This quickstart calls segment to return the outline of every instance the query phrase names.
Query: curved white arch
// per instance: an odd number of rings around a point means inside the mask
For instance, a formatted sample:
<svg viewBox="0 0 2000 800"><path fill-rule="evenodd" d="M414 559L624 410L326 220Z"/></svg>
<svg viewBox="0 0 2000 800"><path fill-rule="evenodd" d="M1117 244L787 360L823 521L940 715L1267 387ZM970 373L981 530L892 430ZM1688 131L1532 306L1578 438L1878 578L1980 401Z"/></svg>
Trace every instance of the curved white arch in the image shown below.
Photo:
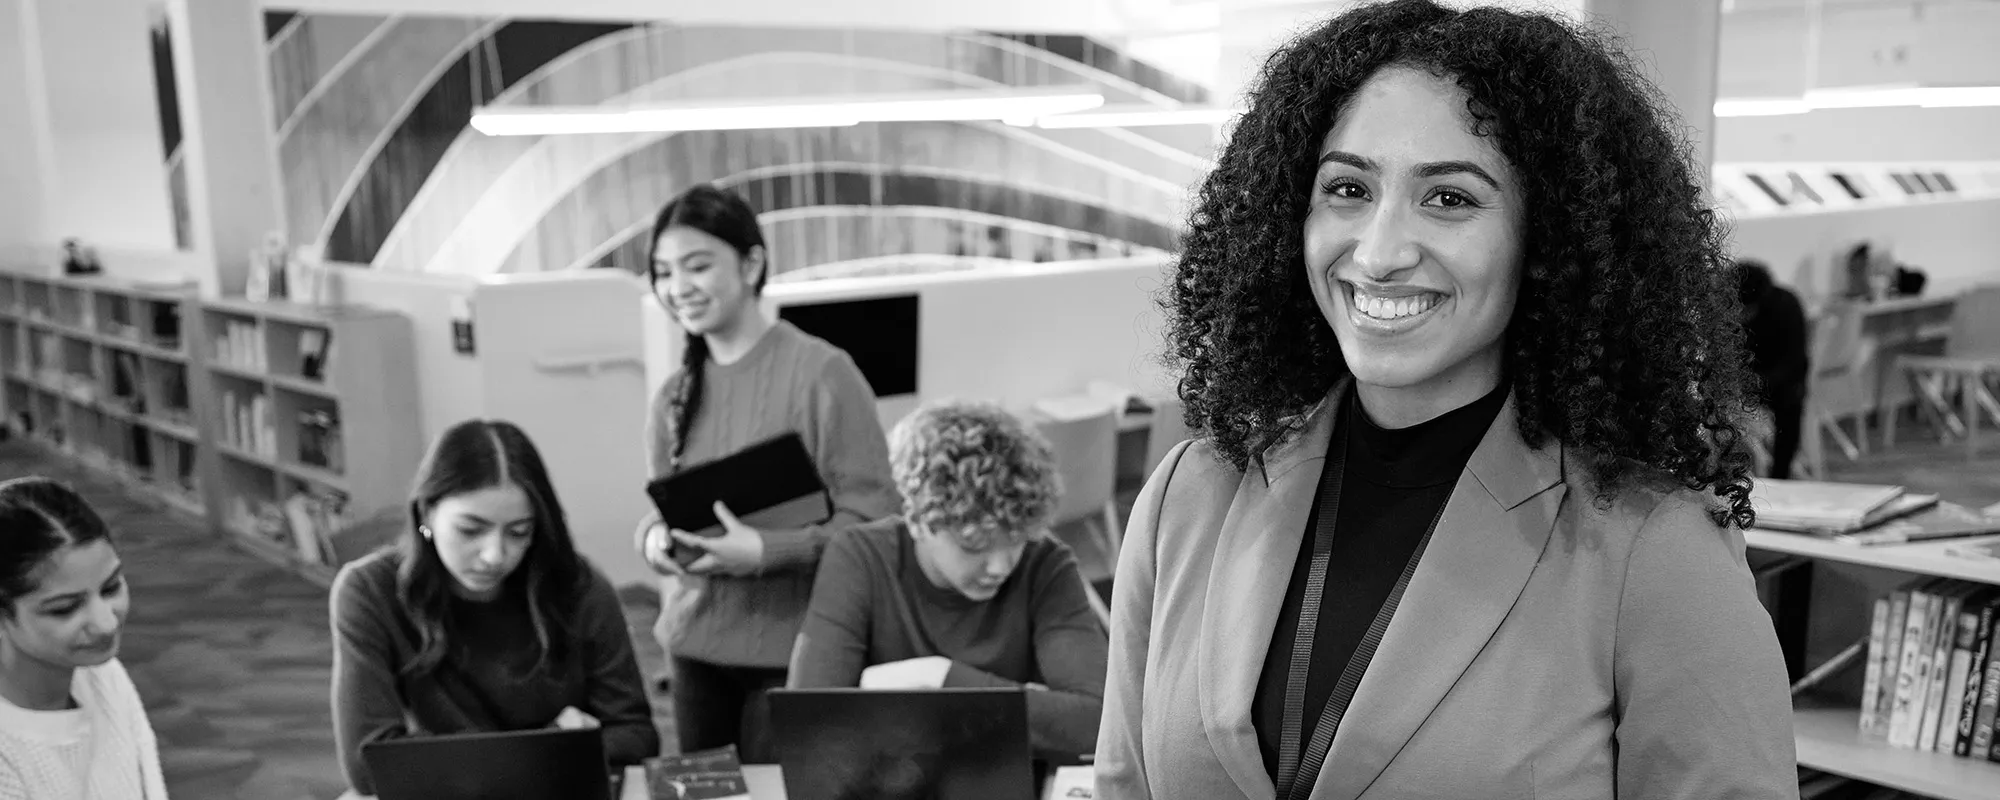
<svg viewBox="0 0 2000 800"><path fill-rule="evenodd" d="M420 88L404 101L389 121L374 137L349 175L328 205L328 212L319 232L313 239L313 245L324 248L337 224L344 214L347 204L377 157L416 106L429 92L431 88L465 53L488 37L501 26L506 24L506 20L486 20L430 69L418 84Z"/></svg>
<svg viewBox="0 0 2000 800"><path fill-rule="evenodd" d="M455 230L427 261L421 271L462 271L468 267L475 273L503 266L530 229L579 186L604 169L641 150L677 134L641 133L575 137L544 137L514 163L461 218ZM1065 159L1092 167L1109 176L1159 193L1170 208L1185 202L1186 185L1165 180L1089 153L1074 150L1028 130L996 123L972 125ZM969 76L892 61L793 53L763 55L705 65L709 72L749 64L769 65L789 61L809 65L869 68L892 74L957 82L972 80ZM648 85L649 91L701 76L694 69ZM549 167L569 159L577 168L565 171ZM539 198L541 202L525 205L517 204L520 197ZM1030 183L1040 192L1052 188Z"/></svg>

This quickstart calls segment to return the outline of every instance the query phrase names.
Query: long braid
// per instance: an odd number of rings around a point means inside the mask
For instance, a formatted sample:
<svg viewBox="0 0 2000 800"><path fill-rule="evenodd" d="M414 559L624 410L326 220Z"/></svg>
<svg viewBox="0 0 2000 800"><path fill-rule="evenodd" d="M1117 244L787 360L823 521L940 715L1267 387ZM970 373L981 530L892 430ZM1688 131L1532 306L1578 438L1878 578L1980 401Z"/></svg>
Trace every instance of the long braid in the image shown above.
<svg viewBox="0 0 2000 800"><path fill-rule="evenodd" d="M682 456L687 444L687 434L701 403L706 362L710 353L706 337L690 333L686 335L682 365L684 376L679 383L671 400L668 417L672 439L672 447L669 464L669 473L678 472Z"/></svg>

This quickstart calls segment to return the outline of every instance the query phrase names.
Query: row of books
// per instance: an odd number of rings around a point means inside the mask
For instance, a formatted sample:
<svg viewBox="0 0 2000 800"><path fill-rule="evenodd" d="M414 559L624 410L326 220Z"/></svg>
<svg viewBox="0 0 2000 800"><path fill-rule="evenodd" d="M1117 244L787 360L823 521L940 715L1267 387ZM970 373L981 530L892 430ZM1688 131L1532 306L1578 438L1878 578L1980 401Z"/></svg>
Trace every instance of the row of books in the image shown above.
<svg viewBox="0 0 2000 800"><path fill-rule="evenodd" d="M263 393L252 393L247 396L231 390L223 390L221 394L223 410L222 417L223 429L220 433L224 442L238 449L268 458L277 458L277 447L275 433L270 423L269 400Z"/></svg>
<svg viewBox="0 0 2000 800"><path fill-rule="evenodd" d="M1915 579L1873 603L1860 709L1861 735L1897 747L2000 762L2000 748L1995 747L1995 719L2000 710L2000 658L1994 658L1996 618L2000 616L2000 587L1941 578Z"/></svg>
<svg viewBox="0 0 2000 800"><path fill-rule="evenodd" d="M266 354L258 327L253 322L229 321L224 324L223 329L216 338L213 352L218 363L250 371L263 372L267 365Z"/></svg>
<svg viewBox="0 0 2000 800"><path fill-rule="evenodd" d="M1937 494L1908 492L1903 486L1759 478L1753 484L1751 500L1759 529L1814 535L1847 544L1867 546L1970 537L2000 533L2000 516L1941 500Z"/></svg>

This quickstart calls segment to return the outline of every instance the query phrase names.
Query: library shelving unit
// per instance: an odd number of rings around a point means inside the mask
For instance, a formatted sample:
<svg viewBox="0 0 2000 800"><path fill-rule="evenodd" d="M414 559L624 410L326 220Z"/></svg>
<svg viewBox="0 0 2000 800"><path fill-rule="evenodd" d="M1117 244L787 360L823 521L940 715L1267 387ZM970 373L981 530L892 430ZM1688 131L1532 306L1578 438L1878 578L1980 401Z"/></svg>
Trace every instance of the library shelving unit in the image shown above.
<svg viewBox="0 0 2000 800"><path fill-rule="evenodd" d="M208 502L215 525L268 557L290 565L316 580L329 581L336 567L380 543L346 539L358 524L404 504L423 445L419 428L412 332L410 319L393 311L351 306L325 307L224 298L198 300L200 341L206 376L204 420L216 457Z"/></svg>
<svg viewBox="0 0 2000 800"><path fill-rule="evenodd" d="M1794 718L1798 763L1803 766L1940 800L1992 800L2000 797L2000 762L1898 748L1861 736L1858 709L1838 701L1806 700L1799 703ZM1869 546L1850 545L1799 534L1753 530L1746 532L1746 542L1751 549L1814 560L1857 565L1915 576L1933 576L2000 586L2000 564L1952 555L1946 542Z"/></svg>
<svg viewBox="0 0 2000 800"><path fill-rule="evenodd" d="M191 386L200 364L185 345L182 324L192 304L192 284L156 285L93 277L59 277L0 272L0 404L7 424L31 441L38 442L173 508L199 517L206 513L204 470Z"/></svg>

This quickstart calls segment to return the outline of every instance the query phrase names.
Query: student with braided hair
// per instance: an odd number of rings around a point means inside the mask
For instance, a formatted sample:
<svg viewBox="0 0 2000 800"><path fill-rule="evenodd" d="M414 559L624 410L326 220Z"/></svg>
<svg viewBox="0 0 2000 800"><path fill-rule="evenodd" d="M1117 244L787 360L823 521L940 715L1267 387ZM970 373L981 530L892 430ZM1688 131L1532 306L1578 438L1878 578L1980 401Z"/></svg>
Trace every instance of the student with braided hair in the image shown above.
<svg viewBox="0 0 2000 800"><path fill-rule="evenodd" d="M848 353L773 316L759 302L769 274L766 250L754 211L739 195L708 185L693 186L666 204L656 217L648 275L655 294L687 336L682 364L659 389L648 414L651 475L663 478L792 432L803 440L831 497L832 515L823 523L796 529L756 528L717 507L724 533L712 539L670 529L653 515L637 528L638 547L662 578L662 610L655 632L669 656L675 722L683 753L736 744L746 762L770 762L763 692L784 685L789 657L811 594L818 561L831 533L895 513L901 504L890 476L887 447L871 389ZM667 555L671 546L691 547L704 554L684 568Z"/></svg>

